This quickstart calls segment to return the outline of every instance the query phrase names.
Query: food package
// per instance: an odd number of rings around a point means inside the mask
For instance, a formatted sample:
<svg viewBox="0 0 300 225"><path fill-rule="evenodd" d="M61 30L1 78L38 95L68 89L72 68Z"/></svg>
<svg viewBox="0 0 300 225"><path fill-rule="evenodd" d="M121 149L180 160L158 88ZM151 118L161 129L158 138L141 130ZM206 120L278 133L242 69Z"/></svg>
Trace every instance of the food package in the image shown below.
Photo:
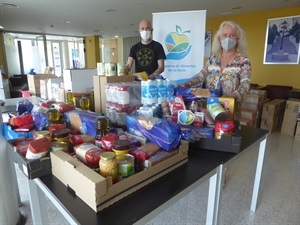
<svg viewBox="0 0 300 225"><path fill-rule="evenodd" d="M113 142L118 139L119 139L119 135L118 135L114 133L108 133L104 135L101 140L101 144L104 149L110 151L112 151L113 146Z"/></svg>
<svg viewBox="0 0 300 225"><path fill-rule="evenodd" d="M83 143L90 143L95 141L95 138L91 136L87 135L72 135L70 138L70 142L74 145L79 145Z"/></svg>
<svg viewBox="0 0 300 225"><path fill-rule="evenodd" d="M234 122L232 121L226 121L224 122L216 122L215 129L215 138L217 139L221 139L221 136L225 134L229 134L230 135L234 130Z"/></svg>
<svg viewBox="0 0 300 225"><path fill-rule="evenodd" d="M74 151L75 153L77 158L86 164L88 167L93 168L98 168L99 166L100 154L106 151L98 147L92 143L84 143L74 147Z"/></svg>
<svg viewBox="0 0 300 225"><path fill-rule="evenodd" d="M160 150L153 155L151 156L143 162L145 168L147 168L151 167L164 160L178 153L178 149L171 151L168 152L163 150Z"/></svg>
<svg viewBox="0 0 300 225"><path fill-rule="evenodd" d="M47 155L48 152L51 147L52 143L47 137L42 137L44 138L37 139L30 142L29 141L28 148L28 149L26 153L26 158L29 159L38 159L43 157Z"/></svg>

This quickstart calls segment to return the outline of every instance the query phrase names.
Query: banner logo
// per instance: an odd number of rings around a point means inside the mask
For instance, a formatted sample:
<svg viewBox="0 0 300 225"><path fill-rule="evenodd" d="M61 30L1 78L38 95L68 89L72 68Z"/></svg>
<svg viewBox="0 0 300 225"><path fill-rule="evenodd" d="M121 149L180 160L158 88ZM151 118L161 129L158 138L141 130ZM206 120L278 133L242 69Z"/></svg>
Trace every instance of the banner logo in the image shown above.
<svg viewBox="0 0 300 225"><path fill-rule="evenodd" d="M166 56L166 60L180 60L186 57L189 53L192 47L192 45L190 45L190 41L188 36L186 34L191 32L190 30L184 31L182 31L181 27L177 25L176 26L176 32L171 32L166 36L165 41L165 45L168 51L167 55Z"/></svg>

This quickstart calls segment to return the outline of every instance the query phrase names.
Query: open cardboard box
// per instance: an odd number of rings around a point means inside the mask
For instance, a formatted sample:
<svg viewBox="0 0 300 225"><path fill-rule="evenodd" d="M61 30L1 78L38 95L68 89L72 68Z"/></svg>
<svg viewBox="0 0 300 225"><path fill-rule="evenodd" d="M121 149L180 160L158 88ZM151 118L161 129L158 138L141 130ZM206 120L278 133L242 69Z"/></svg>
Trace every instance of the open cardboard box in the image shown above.
<svg viewBox="0 0 300 225"><path fill-rule="evenodd" d="M139 189L171 171L187 162L188 160L188 150L189 142L182 140L179 150L177 154L149 168L120 181L112 185L112 181L111 177L105 178L65 152L59 151L51 152L52 174L58 178L62 182L66 185L66 188L73 190L77 196L83 200L87 204L96 212L100 211Z"/></svg>

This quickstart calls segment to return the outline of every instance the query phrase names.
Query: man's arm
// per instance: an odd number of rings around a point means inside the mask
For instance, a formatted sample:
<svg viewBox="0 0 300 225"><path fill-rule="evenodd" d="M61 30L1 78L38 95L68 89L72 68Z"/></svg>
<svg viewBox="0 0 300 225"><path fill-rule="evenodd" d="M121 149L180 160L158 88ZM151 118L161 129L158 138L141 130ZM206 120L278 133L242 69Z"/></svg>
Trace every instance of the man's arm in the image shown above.
<svg viewBox="0 0 300 225"><path fill-rule="evenodd" d="M133 58L129 56L127 62L126 62L124 70L126 76L127 75L128 75L130 70L131 70L134 60Z"/></svg>
<svg viewBox="0 0 300 225"><path fill-rule="evenodd" d="M154 79L155 77L163 72L164 72L164 59L159 59L158 62L158 67L153 73L148 76L149 79Z"/></svg>

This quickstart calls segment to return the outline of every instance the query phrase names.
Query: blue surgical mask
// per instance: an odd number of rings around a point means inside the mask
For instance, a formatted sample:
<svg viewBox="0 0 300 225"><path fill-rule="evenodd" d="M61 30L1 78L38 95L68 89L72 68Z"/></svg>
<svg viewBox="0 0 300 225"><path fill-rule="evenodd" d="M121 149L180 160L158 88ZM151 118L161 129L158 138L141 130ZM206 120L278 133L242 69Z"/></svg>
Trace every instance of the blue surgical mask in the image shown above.
<svg viewBox="0 0 300 225"><path fill-rule="evenodd" d="M221 45L223 49L227 50L227 51L232 49L232 48L236 46L236 42L237 43L235 39L229 38L225 38L227 39L223 39L221 42Z"/></svg>

